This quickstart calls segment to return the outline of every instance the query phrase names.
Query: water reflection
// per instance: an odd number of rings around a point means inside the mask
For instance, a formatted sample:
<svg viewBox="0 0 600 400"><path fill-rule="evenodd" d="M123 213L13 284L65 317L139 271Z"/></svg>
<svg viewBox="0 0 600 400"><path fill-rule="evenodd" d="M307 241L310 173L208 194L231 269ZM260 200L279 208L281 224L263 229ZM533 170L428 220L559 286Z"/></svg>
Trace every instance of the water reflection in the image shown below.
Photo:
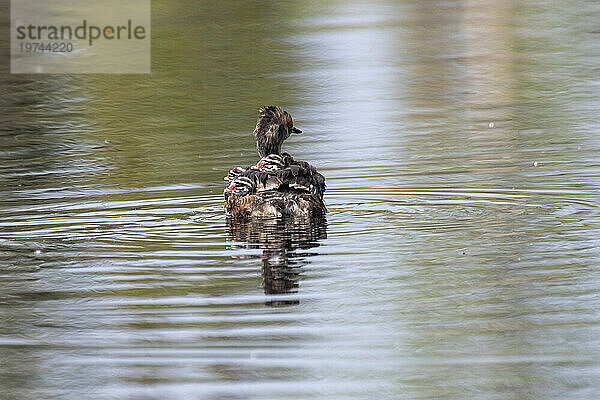
<svg viewBox="0 0 600 400"><path fill-rule="evenodd" d="M307 250L319 246L319 240L327 237L327 222L325 218L319 218L314 220L293 220L287 219L255 220L241 221L233 219L227 219L228 233L227 237L229 242L234 242L230 245L231 249L243 248L263 250L260 256L262 267L262 285L265 295L271 296L265 304L271 306L282 306L299 304L299 300L295 298L289 298L283 295L296 293L298 289L298 280L301 273L300 268L309 262L306 258L316 253L306 252L298 252L298 250ZM236 255L232 257L240 257Z"/></svg>

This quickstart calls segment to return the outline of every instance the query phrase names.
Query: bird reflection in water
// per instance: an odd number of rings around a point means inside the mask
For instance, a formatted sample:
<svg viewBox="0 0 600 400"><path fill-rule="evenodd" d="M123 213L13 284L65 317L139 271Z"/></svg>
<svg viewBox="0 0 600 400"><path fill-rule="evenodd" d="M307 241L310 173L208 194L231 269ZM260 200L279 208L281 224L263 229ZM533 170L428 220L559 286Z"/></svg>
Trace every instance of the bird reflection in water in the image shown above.
<svg viewBox="0 0 600 400"><path fill-rule="evenodd" d="M228 241L233 242L229 248L263 249L260 257L262 264L262 285L264 292L269 298L265 305L274 306L282 306L298 304L299 300L285 295L297 293L300 268L308 263L307 257L316 254L312 252L303 252L298 250L305 250L319 246L319 240L326 238L326 218L319 218L305 221L293 220L243 220L227 219L228 233Z"/></svg>

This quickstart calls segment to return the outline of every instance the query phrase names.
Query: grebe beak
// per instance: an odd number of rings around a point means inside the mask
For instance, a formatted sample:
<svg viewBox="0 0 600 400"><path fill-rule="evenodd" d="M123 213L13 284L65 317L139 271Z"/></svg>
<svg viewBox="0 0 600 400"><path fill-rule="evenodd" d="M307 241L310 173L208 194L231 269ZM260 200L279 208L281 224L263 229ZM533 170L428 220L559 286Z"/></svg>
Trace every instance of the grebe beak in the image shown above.
<svg viewBox="0 0 600 400"><path fill-rule="evenodd" d="M291 133L297 134L301 134L302 132L303 131L295 127L292 127L291 129Z"/></svg>
<svg viewBox="0 0 600 400"><path fill-rule="evenodd" d="M260 171L261 170L265 167L265 161L261 161L256 165L251 167L251 169Z"/></svg>

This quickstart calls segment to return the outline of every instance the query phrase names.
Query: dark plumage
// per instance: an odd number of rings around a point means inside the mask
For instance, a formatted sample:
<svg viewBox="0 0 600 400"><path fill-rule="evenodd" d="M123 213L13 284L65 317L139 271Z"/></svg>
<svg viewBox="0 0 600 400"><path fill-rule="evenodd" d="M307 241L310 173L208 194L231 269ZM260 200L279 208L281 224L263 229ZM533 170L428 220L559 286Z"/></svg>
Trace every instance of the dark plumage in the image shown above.
<svg viewBox="0 0 600 400"><path fill-rule="evenodd" d="M225 179L230 182L224 193L225 197L225 206L230 215L236 218L261 217L314 217L321 216L327 211L323 202L323 196L326 186L324 177L308 162L294 160L290 154L281 152L282 142L292 134L302 132L293 126L293 121L289 113L276 106L268 106L259 110L259 116L254 133L257 144L257 149L261 159L256 165L246 168L237 167L231 170Z"/></svg>
<svg viewBox="0 0 600 400"><path fill-rule="evenodd" d="M260 158L264 157L270 154L281 154L281 146L285 140L289 137L291 133L301 133L302 131L294 127L291 115L279 107L275 106L267 106L259 110L259 117L255 129L253 133L257 143L257 148Z"/></svg>

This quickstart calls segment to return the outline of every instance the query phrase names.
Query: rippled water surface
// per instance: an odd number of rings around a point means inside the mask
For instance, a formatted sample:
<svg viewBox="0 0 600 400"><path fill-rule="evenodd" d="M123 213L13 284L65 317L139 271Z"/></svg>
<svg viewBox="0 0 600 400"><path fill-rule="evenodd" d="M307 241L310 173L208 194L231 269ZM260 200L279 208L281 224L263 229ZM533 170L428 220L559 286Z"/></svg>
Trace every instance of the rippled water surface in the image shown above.
<svg viewBox="0 0 600 400"><path fill-rule="evenodd" d="M10 75L4 62L0 76L0 391L5 399L186 399L466 399L593 399L600 394L600 78L600 8L595 1L425 1L340 1L277 3L165 1L153 1L152 75ZM288 140L285 150L316 165L327 178L327 220L308 225L272 221L237 225L228 224L222 206L223 177L230 167L257 161L251 134L259 106L273 103L286 107L304 133Z"/></svg>

